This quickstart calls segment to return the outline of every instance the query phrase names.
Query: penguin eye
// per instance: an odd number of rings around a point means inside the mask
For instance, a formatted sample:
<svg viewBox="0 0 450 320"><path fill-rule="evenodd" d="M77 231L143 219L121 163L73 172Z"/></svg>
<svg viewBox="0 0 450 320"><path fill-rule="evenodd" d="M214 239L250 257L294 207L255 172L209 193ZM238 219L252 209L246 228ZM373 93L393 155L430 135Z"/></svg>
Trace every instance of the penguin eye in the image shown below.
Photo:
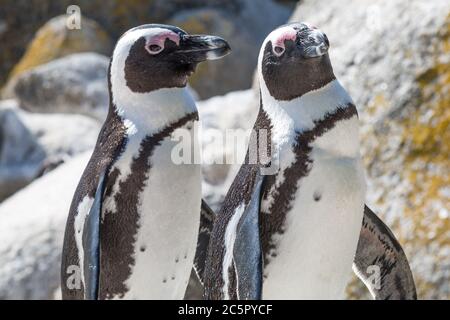
<svg viewBox="0 0 450 320"><path fill-rule="evenodd" d="M163 50L163 47L159 46L161 45L154 44L150 44L152 45L146 46L146 49L150 54L155 55L159 53Z"/></svg>
<svg viewBox="0 0 450 320"><path fill-rule="evenodd" d="M284 53L285 49L283 47L279 46L275 46L273 49L273 51L276 56L280 56Z"/></svg>

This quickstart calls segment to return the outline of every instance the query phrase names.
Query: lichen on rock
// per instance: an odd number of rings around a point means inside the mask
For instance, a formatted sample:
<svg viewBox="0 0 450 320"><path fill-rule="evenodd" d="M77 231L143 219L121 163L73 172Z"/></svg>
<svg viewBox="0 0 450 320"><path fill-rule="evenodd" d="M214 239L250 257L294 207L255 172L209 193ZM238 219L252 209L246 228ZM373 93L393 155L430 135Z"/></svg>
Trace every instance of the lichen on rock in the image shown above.
<svg viewBox="0 0 450 320"><path fill-rule="evenodd" d="M56 17L52 19L39 29L23 57L10 73L12 77L16 76L24 71L58 58L74 53L83 52L95 52L107 55L111 53L112 44L108 34L102 29L98 23L85 17L81 17L81 29L77 29L69 30L66 25L67 18L65 15Z"/></svg>
<svg viewBox="0 0 450 320"><path fill-rule="evenodd" d="M450 155L449 151L450 137L450 54L449 31L450 3L444 0L426 1L383 0L369 1L333 0L322 2L303 0L290 20L308 21L319 27L327 34L331 44L330 55L337 78L343 83L356 103L361 121L361 149L366 170L368 183L367 202L393 231L403 247L409 260L416 283L419 299L450 299ZM360 282L354 279L348 289L348 297L354 299L369 298L368 292Z"/></svg>

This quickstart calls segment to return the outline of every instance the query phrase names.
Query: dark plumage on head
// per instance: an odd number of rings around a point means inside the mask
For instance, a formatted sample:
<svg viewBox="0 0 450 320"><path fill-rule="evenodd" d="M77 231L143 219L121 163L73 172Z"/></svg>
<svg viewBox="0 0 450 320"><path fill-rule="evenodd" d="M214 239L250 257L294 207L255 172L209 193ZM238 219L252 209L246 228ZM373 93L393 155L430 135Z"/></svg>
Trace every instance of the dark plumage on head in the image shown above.
<svg viewBox="0 0 450 320"><path fill-rule="evenodd" d="M263 45L260 53L259 66L260 77L266 85L268 90L273 97L278 100L291 100L300 96L308 92L322 87L335 78L328 53L329 43L326 35L318 29L306 23L293 23L281 26L273 31L266 39Z"/></svg>
<svg viewBox="0 0 450 320"><path fill-rule="evenodd" d="M173 26L156 24L147 24L129 30L120 38L113 53L112 70L115 76L123 76L127 87L134 92L144 93L163 88L182 87L186 85L188 77L194 72L197 64L203 61L217 59L222 57L230 52L230 47L226 41L218 37L206 35L190 35L181 29Z"/></svg>

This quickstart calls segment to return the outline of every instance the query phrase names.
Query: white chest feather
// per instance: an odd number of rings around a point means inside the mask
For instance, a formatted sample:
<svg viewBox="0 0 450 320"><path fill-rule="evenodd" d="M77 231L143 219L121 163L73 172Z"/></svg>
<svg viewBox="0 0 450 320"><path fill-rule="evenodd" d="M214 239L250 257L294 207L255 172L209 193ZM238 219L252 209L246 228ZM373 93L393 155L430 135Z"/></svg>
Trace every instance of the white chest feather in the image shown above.
<svg viewBox="0 0 450 320"><path fill-rule="evenodd" d="M286 213L285 232L281 235L276 235L272 238L276 246L275 257L268 257L269 262L264 270L265 276L263 296L266 299L276 298L299 299L338 299L343 297L345 287L351 273L351 268L356 248L362 221L365 195L365 186L363 170L359 157L350 157L329 152L318 146L322 144L327 144L326 139L330 140L343 128L336 128L329 131L315 143L311 154L313 162L309 174L298 181L296 194L291 204L291 209ZM341 122L343 127L356 120L352 119Z"/></svg>
<svg viewBox="0 0 450 320"><path fill-rule="evenodd" d="M125 283L128 290L122 298L127 299L182 299L190 276L196 247L199 224L201 200L201 169L199 164L175 164L171 157L172 150L179 142L172 139L172 135L166 135L152 146L152 151L142 164L148 168L141 172L144 176L142 188L132 188L132 192L138 192L137 211L138 215L137 228L132 254L134 263L131 267L131 273ZM110 172L117 171L118 175L109 195L103 199L102 220L107 215L121 215L125 212L119 212L116 195L121 192L121 183L128 180L133 175L132 166L144 150L143 142L148 137L156 135L168 126L196 111L195 104L185 89L162 89L149 94L137 94L136 98L129 101L140 101L141 105L131 103L122 108L117 107L127 129L127 138L125 148L111 168ZM75 223L76 232L81 228L94 199L85 198L80 205ZM190 133L192 143L196 146L192 150L194 159L200 159L198 141L193 121L189 121L181 127ZM83 250L81 243L82 230L77 240L78 255L82 264ZM122 201L127 201L122 197Z"/></svg>
<svg viewBox="0 0 450 320"><path fill-rule="evenodd" d="M170 159L170 153L175 143L166 138L155 150L151 158L151 167L144 188L140 193L138 210L140 215L138 231L134 248L134 254L135 264L132 268L131 275L126 283L129 290L125 295L124 299L163 299L182 299L184 294L192 267L198 233L201 195L201 174L199 165L174 165Z"/></svg>
<svg viewBox="0 0 450 320"><path fill-rule="evenodd" d="M359 153L358 120L355 116L346 120L337 121L335 126L310 143L311 150L309 156L312 161L308 174L297 181L297 187L285 218L284 233L272 235L272 242L275 246L274 251L267 254L268 263L264 270L263 299L343 299L344 290L352 270L352 264L357 245L363 214L365 195L365 186L364 173ZM274 187L275 189L286 179L282 172L294 163L295 157L291 142L296 133L312 129L314 121L322 119L315 109L307 110L313 105L307 104L297 104L296 117L289 117L289 109L293 110L294 105L288 105L278 115L273 112L267 112L274 123L274 117L284 116L289 126L274 127L275 133L283 137L287 142L279 146L280 168ZM329 112L333 112L339 105L345 105L345 99L335 106L319 104L323 111L329 108ZM262 203L262 211L267 212L274 199L270 197ZM327 95L320 97L307 97L311 100L326 102Z"/></svg>
<svg viewBox="0 0 450 320"><path fill-rule="evenodd" d="M150 168L147 174L143 190L140 191L138 209L139 217L137 234L133 254L135 263L132 267L130 276L125 283L129 290L123 298L128 299L182 299L189 279L194 257L198 232L201 200L201 170L200 165L188 164L175 164L171 158L171 152L177 143L168 136L161 141L154 149L148 161ZM130 174L131 164L142 150L141 144L143 138L138 131L130 135L127 147L115 165L121 173L113 190L113 194L119 190L119 183ZM194 143L198 143L198 137L194 136L193 122L189 122L184 128L190 130ZM115 202L111 200L107 205L111 210L113 214L121 214L114 211ZM194 152L200 149L194 147Z"/></svg>

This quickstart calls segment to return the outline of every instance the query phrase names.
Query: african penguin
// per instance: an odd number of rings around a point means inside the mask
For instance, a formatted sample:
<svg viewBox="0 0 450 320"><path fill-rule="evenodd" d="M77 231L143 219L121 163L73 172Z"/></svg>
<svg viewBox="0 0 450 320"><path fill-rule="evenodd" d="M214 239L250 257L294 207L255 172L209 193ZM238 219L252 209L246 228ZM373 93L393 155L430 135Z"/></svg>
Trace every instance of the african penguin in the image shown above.
<svg viewBox="0 0 450 320"><path fill-rule="evenodd" d="M62 258L61 282L63 299L179 299L183 298L193 264L199 231L200 211L206 216L210 212L201 200L201 173L199 164L175 164L171 158L171 152L176 143L171 137L176 129L185 129L191 134L194 154L199 152L197 137L194 128L198 115L195 103L186 86L188 78L194 71L198 63L223 57L231 50L225 40L212 36L190 35L178 28L166 25L149 24L130 29L118 40L112 56L109 71L110 108L93 153L76 190L70 209L66 227ZM78 286L76 276L80 277Z"/></svg>
<svg viewBox="0 0 450 320"><path fill-rule="evenodd" d="M357 110L352 100L334 75L328 53L329 43L325 33L306 23L292 23L278 28L268 35L261 48L258 64L258 75L260 87L260 108L245 161L229 190L214 224L207 255L204 298L210 299L342 299L354 262L354 268L376 298L415 298L415 287L406 257L392 233L365 205L365 177L359 147ZM381 289L373 285L366 269L371 263L381 267Z"/></svg>

